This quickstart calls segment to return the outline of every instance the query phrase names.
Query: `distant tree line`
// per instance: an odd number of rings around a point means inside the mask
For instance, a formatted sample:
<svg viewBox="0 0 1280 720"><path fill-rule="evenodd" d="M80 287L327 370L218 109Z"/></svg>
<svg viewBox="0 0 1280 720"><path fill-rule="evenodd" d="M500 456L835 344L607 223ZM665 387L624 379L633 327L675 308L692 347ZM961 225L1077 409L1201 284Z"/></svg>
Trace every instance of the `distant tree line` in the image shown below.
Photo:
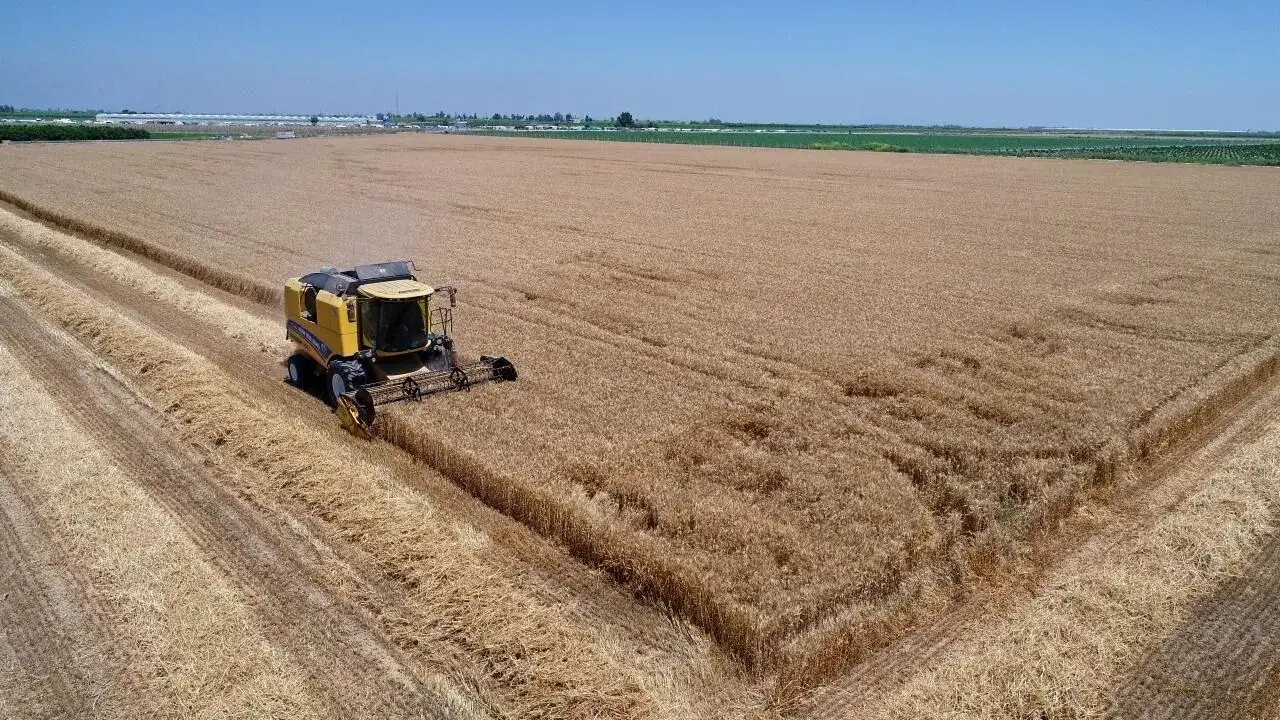
<svg viewBox="0 0 1280 720"><path fill-rule="evenodd" d="M500 113L494 113L489 119L495 121L526 122L553 123L593 122L589 115L579 118L572 113L567 113L555 112L557 113L527 114L529 115L516 114L504 115Z"/></svg>
<svg viewBox="0 0 1280 720"><path fill-rule="evenodd" d="M9 113L9 114L17 112L14 106L6 104L0 104L0 113Z"/></svg>
<svg viewBox="0 0 1280 720"><path fill-rule="evenodd" d="M23 141L70 141L147 139L151 137L150 132L143 128L101 125L27 124L15 124L13 125L0 125L0 140Z"/></svg>

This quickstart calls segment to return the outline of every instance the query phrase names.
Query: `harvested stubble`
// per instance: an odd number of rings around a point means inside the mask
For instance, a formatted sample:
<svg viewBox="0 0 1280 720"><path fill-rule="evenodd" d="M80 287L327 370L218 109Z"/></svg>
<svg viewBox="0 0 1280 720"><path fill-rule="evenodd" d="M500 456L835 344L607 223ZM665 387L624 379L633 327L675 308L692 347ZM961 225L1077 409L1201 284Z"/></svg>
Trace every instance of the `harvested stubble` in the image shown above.
<svg viewBox="0 0 1280 720"><path fill-rule="evenodd" d="M0 453L9 472L22 477L47 525L69 557L88 570L93 593L101 599L113 630L129 638L126 682L106 682L82 692L94 691L94 717L123 718L144 716L265 717L318 718L323 714L308 693L305 670L266 638L249 603L172 516L108 456L76 422L64 414L10 353L21 349L0 346L0 361L6 369L6 381L0 385L0 401L7 410L0 416ZM76 659L94 674L106 660L100 648L76 647ZM26 677L26 692L58 692L53 686L40 687L43 678ZM0 672L22 671L21 665Z"/></svg>
<svg viewBox="0 0 1280 720"><path fill-rule="evenodd" d="M863 711L864 716L880 718L1093 718L1105 715L1117 681L1140 658L1188 619L1196 601L1249 565L1272 533L1280 501L1280 425L1272 424L1261 438L1239 448L1205 485L1150 526L1121 542L1091 542L1070 562L1047 576L1041 593L1018 604L1001 619L991 621L940 657L935 666ZM1158 708L1162 711L1177 714L1178 708Z"/></svg>
<svg viewBox="0 0 1280 720"><path fill-rule="evenodd" d="M429 278L461 284L464 348L510 354L523 371L520 385L437 399L426 409L390 413L387 431L472 491L695 619L750 663L783 663L812 678L856 657L982 570L1022 551L1022 539L1070 507L1080 491L1198 427L1221 404L1274 371L1280 258L1275 233L1280 176L1266 170L524 141L487 138L396 137L285 144L27 148L0 157L0 186L45 211L74 219L108 242L115 231L153 243L218 282L226 257L263 287L315 266L403 255L418 258Z"/></svg>

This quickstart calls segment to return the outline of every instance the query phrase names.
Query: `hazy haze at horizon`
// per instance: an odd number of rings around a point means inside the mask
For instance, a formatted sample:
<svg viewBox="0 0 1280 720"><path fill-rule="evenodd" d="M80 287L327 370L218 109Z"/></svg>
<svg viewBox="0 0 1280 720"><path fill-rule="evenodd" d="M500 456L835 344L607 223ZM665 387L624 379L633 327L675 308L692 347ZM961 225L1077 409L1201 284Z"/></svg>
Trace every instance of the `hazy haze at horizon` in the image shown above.
<svg viewBox="0 0 1280 720"><path fill-rule="evenodd" d="M206 112L371 113L399 109L403 112L572 113L605 117L627 109L640 118L797 122L1280 130L1280 4L1252 0L1224 3L1084 3L1038 7L1001 1L961 5L924 1L910 8L822 3L580 3L567 7L505 2L398 7L318 1L304 5L268 5L232 0L195 9L130 1L93 5L56 0L13 6L0 34L0 102L21 106Z"/></svg>

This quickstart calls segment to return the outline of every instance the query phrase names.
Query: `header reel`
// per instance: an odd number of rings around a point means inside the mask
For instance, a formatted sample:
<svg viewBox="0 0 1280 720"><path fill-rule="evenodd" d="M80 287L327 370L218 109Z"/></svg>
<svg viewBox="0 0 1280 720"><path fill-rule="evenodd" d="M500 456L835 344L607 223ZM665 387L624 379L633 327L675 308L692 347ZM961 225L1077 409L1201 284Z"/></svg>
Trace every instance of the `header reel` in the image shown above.
<svg viewBox="0 0 1280 720"><path fill-rule="evenodd" d="M417 373L397 379L374 383L336 397L336 410L343 427L354 434L373 438L372 428L376 419L378 407L404 401L419 401L428 396L449 392L469 390L472 385L493 381L514 381L519 376L515 367L506 357L482 356L479 361L442 370Z"/></svg>

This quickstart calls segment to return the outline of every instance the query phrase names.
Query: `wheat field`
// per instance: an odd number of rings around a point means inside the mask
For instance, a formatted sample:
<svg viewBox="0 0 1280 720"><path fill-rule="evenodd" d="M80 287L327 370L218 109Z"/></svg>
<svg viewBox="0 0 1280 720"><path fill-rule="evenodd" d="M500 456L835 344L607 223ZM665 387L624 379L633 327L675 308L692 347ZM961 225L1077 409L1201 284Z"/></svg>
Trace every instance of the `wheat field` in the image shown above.
<svg viewBox="0 0 1280 720"><path fill-rule="evenodd" d="M484 501L700 626L751 667L808 679L830 677L989 574L1014 564L1089 492L1155 456L1277 371L1280 175L1268 169L625 145L486 138L397 136L274 142L7 148L0 158L0 184L8 198L128 247L252 300L272 301L282 280L320 267L404 257L415 259L425 281L459 286L458 337L466 353L505 353L521 370L521 381L398 408L383 417L382 435Z"/></svg>

